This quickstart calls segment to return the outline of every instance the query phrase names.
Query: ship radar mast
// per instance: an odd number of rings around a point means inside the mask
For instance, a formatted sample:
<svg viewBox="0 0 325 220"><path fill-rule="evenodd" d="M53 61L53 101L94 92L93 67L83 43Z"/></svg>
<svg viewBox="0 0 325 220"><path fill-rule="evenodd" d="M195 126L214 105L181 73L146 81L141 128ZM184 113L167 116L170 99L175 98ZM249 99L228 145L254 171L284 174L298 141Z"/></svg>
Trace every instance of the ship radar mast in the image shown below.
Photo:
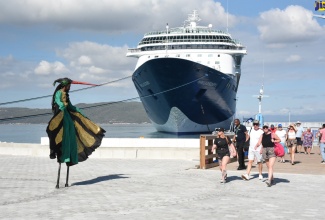
<svg viewBox="0 0 325 220"><path fill-rule="evenodd" d="M262 99L265 97L270 97L266 95L264 95L264 85L262 85L262 87L259 92L259 95L254 95L255 98L256 96L259 101L259 108L258 113L261 114L262 112L261 113L262 109Z"/></svg>
<svg viewBox="0 0 325 220"><path fill-rule="evenodd" d="M252 97L257 97L257 98L259 101L259 107L258 114L255 115L255 119L259 120L260 124L260 127L262 127L264 123L264 118L262 114L262 99L265 97L270 97L266 95L264 95L264 85L262 85L262 87L259 92L259 95L255 95Z"/></svg>
<svg viewBox="0 0 325 220"><path fill-rule="evenodd" d="M192 14L190 14L189 13L188 18L189 19L185 20L185 27L189 27L193 29L195 29L199 21L201 20L198 14L197 10L193 10Z"/></svg>

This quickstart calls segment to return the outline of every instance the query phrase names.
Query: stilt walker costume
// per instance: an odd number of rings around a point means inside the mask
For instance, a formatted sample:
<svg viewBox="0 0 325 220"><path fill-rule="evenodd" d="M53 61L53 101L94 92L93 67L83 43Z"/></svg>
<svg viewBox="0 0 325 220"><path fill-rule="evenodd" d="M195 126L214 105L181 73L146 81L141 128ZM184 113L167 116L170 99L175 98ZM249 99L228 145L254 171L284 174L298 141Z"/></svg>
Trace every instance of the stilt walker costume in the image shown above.
<svg viewBox="0 0 325 220"><path fill-rule="evenodd" d="M68 78L61 78L54 81L53 85L59 83L53 95L52 102L52 110L54 115L49 122L46 131L50 141L50 158L53 159L57 158L59 164L58 179L56 188L59 188L59 180L61 163L66 163L67 167L67 174L66 187L68 184L69 166L75 165L79 162L85 161L92 152L99 147L106 131L94 123L82 114L79 108L72 105L69 98L70 84L76 84L95 85L87 83L74 81Z"/></svg>

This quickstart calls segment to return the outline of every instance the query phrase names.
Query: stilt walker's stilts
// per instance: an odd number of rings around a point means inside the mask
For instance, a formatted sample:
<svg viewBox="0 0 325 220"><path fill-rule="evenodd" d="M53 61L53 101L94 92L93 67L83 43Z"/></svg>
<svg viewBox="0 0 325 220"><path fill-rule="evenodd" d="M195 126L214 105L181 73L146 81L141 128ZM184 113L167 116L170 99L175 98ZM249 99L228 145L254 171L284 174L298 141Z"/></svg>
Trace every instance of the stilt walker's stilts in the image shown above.
<svg viewBox="0 0 325 220"><path fill-rule="evenodd" d="M67 164L67 171L66 178L66 182L65 187L66 187L70 186L68 185L69 173L69 167Z"/></svg>
<svg viewBox="0 0 325 220"><path fill-rule="evenodd" d="M61 167L61 163L59 163L58 175L57 179L57 183L56 187L58 190L59 186L60 174Z"/></svg>

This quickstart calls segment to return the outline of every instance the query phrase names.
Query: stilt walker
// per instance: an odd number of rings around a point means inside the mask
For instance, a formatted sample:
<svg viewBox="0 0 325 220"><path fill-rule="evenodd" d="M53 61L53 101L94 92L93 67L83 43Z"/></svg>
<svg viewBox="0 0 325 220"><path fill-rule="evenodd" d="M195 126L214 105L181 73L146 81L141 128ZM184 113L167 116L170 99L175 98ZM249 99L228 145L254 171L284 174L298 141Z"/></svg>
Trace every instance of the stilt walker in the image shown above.
<svg viewBox="0 0 325 220"><path fill-rule="evenodd" d="M53 95L52 102L52 110L54 115L49 122L46 131L50 141L50 158L53 159L57 158L59 164L57 182L56 188L59 188L61 163L66 163L67 167L67 171L65 187L68 187L69 173L69 167L83 161L85 161L92 152L99 147L106 131L94 123L82 114L79 108L72 105L69 98L69 92L71 84L82 84L96 86L93 84L75 81L68 78L61 78L54 81L53 85L59 83Z"/></svg>

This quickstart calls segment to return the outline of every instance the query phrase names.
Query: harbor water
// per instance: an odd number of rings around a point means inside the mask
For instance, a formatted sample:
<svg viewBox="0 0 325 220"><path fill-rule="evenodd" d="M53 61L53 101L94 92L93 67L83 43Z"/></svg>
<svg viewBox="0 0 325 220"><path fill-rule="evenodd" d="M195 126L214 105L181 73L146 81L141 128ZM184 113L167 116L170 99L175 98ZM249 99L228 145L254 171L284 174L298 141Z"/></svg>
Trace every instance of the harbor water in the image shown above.
<svg viewBox="0 0 325 220"><path fill-rule="evenodd" d="M106 130L105 138L199 138L201 134L196 134L178 135L169 133L157 132L153 125L149 124L101 124L100 126ZM33 143L37 144L40 143L41 137L47 137L46 128L48 124L0 124L0 142L27 143ZM306 122L301 125L305 128L310 127L315 135L322 124L321 122ZM270 124L274 124L276 125L282 122L271 122ZM285 129L287 125L286 123L282 123ZM245 125L249 128L251 126Z"/></svg>
<svg viewBox="0 0 325 220"><path fill-rule="evenodd" d="M157 132L155 128L150 124L100 124L101 127L106 130L105 138L199 138L201 134L182 135L178 135L167 133ZM41 137L47 137L46 128L48 124L0 124L0 142L28 143L40 143Z"/></svg>

